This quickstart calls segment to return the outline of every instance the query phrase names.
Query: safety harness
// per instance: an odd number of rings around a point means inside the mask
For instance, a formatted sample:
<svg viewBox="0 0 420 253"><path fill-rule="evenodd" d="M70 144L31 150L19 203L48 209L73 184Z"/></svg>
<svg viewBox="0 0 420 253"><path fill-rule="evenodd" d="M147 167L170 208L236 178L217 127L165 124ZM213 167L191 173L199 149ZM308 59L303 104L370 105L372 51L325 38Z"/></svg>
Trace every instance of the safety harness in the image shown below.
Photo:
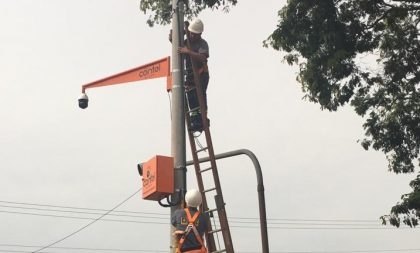
<svg viewBox="0 0 420 253"><path fill-rule="evenodd" d="M191 214L188 208L184 208L187 218L188 222L188 226L186 228L184 232L183 230L182 236L179 241L178 247L177 249L177 253L181 253L181 249L188 235L192 232L194 233L196 240L200 243L201 247L200 249L188 251L186 252L193 253L207 253L207 250L204 245L203 240L196 227L195 223L201 213L198 210L191 218Z"/></svg>

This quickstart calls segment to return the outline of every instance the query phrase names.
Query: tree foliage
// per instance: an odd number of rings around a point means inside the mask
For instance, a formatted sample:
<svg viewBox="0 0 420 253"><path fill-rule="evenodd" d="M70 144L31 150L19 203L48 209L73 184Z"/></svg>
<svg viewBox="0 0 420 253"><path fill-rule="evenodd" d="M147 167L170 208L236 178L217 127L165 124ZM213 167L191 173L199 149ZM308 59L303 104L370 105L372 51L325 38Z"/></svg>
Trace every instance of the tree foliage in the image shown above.
<svg viewBox="0 0 420 253"><path fill-rule="evenodd" d="M172 0L140 0L140 10L145 14L150 12L147 23L150 26L157 24L165 25L170 23L171 21L173 11L172 4ZM185 12L186 17L190 19L194 16L198 15L202 10L209 8L214 10L221 8L223 11L228 12L230 7L237 4L237 0L177 0L180 2L184 2L186 7Z"/></svg>
<svg viewBox="0 0 420 253"><path fill-rule="evenodd" d="M312 102L319 103L322 109L333 111L346 104L353 106L356 112L366 120L363 126L365 130L365 137L361 142L362 147L367 150L371 148L382 151L387 157L389 170L398 173L415 173L416 164L420 165L419 151L420 143L420 1L414 0L288 0L287 5L278 12L279 20L277 27L263 45L286 52L285 59L291 65L295 64L299 66L299 73L297 79L300 83L306 99ZM402 222L410 226L416 226L420 217L420 174L410 184L412 192L403 195L400 202L393 207L390 214L382 217L384 222L399 226ZM153 15L149 15L149 25L158 24L166 24L170 21L172 9L170 0L141 0L141 8L143 12L151 11ZM236 4L238 0L190 0L187 17L194 16L206 8L219 9L227 9ZM362 63L363 58L376 58L376 68L372 69L372 63L367 65Z"/></svg>
<svg viewBox="0 0 420 253"><path fill-rule="evenodd" d="M415 171L415 160L420 163L419 155L420 139L420 14L420 2L416 0L324 0L320 1L306 0L289 0L287 5L278 12L280 20L277 28L265 42L265 44L286 52L285 60L290 64L298 64L299 68L298 78L307 99L320 104L321 108L333 111L347 103L354 107L356 112L366 119L364 126L366 137L360 142L364 149L374 148L386 154L390 170L396 173L407 173ZM420 217L420 176L410 183L413 191L402 196L402 202L393 207L389 216L384 216L383 220L395 225L400 225L400 214L404 223L415 227ZM371 55L376 58L378 69L372 70L361 64L361 56Z"/></svg>

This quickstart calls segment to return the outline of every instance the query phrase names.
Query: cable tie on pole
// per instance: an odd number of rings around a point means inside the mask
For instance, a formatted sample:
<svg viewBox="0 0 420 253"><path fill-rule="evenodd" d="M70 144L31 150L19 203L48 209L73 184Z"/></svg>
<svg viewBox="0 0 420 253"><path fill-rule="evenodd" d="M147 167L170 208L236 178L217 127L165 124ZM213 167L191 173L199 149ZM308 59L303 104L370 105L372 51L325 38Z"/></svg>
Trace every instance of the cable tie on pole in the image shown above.
<svg viewBox="0 0 420 253"><path fill-rule="evenodd" d="M173 170L178 170L187 171L187 170L186 166L177 166L173 168L175 169Z"/></svg>

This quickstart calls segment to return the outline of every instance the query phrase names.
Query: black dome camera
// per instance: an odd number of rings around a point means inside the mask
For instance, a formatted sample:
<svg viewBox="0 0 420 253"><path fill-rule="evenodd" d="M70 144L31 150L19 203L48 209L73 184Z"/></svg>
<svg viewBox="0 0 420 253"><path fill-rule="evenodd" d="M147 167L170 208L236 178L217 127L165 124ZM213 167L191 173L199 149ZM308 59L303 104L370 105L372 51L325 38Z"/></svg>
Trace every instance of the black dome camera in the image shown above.
<svg viewBox="0 0 420 253"><path fill-rule="evenodd" d="M86 94L84 93L82 93L79 98L78 100L79 104L79 107L82 109L86 109L88 106L88 102L89 100Z"/></svg>
<svg viewBox="0 0 420 253"><path fill-rule="evenodd" d="M137 164L137 166L138 172L140 176L143 176L143 164L141 163L139 164Z"/></svg>

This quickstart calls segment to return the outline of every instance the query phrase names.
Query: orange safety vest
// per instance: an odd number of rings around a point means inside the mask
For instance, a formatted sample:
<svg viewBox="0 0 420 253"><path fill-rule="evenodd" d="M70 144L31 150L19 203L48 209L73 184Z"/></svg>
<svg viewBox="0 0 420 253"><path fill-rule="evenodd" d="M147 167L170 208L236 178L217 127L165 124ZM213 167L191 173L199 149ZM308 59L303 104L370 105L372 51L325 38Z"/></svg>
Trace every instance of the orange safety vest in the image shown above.
<svg viewBox="0 0 420 253"><path fill-rule="evenodd" d="M186 238L190 232L193 232L195 236L197 241L201 244L201 248L196 250L190 250L185 252L192 253L207 253L207 250L204 245L203 240L197 229L195 225L195 221L196 221L200 214L199 210L195 213L193 217L191 217L191 214L188 208L184 208L187 218L189 224L185 230L182 234L182 236L179 241L178 247L176 253L181 253L181 249L184 243Z"/></svg>

